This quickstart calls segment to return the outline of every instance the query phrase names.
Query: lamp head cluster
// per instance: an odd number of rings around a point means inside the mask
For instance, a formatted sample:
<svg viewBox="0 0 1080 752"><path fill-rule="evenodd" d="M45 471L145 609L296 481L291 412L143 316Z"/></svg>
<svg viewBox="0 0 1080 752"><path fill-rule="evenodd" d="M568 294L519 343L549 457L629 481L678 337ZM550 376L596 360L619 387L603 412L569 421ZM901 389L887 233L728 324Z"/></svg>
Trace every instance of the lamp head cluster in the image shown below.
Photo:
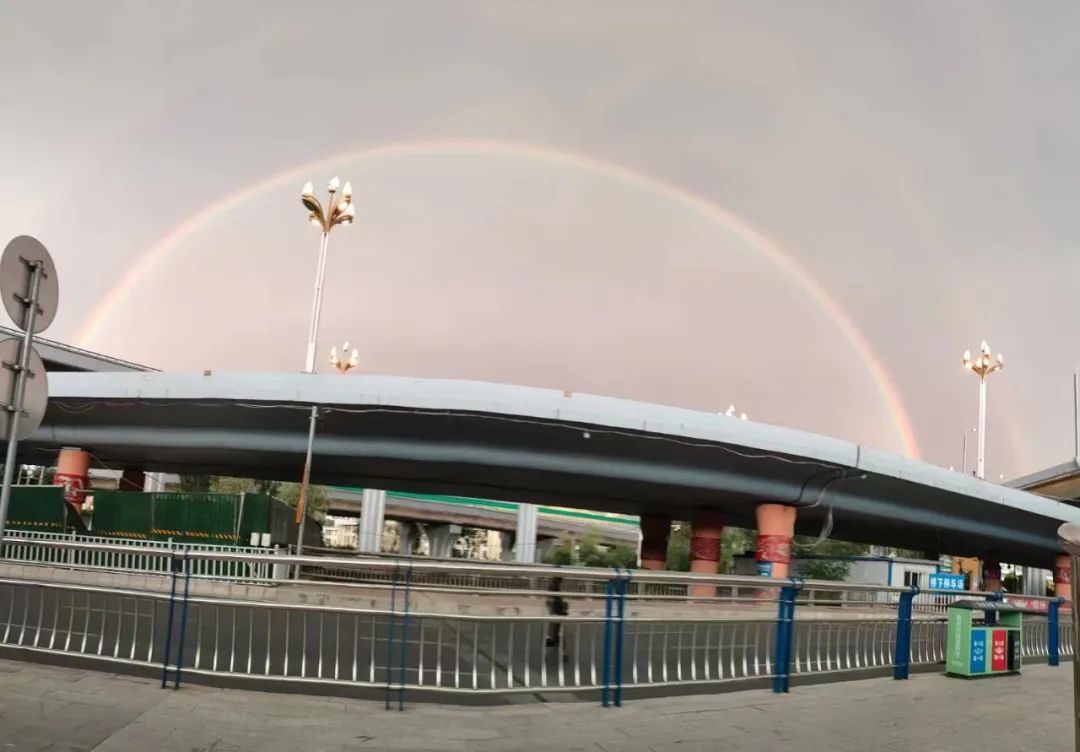
<svg viewBox="0 0 1080 752"><path fill-rule="evenodd" d="M342 349L341 358L336 347L332 347L330 353L329 364L338 371L343 374L359 366L359 354L357 349L352 349L350 354L349 342L345 342ZM341 359L347 356L348 361Z"/></svg>
<svg viewBox="0 0 1080 752"><path fill-rule="evenodd" d="M314 194L313 182L309 181L303 186L301 199L302 203L309 212L309 221L314 225L319 227L325 233L329 233L334 226L351 224L355 218L355 207L352 201L352 187L350 182L346 181L342 187L339 177L335 177L328 183L328 198L325 210ZM336 196L340 193L340 199Z"/></svg>
<svg viewBox="0 0 1080 752"><path fill-rule="evenodd" d="M986 378L989 374L1002 369L1004 365L1004 359L1002 354L993 355L988 343L984 340L981 344L978 354L973 358L970 350L964 352L962 361L965 368L982 378Z"/></svg>
<svg viewBox="0 0 1080 752"><path fill-rule="evenodd" d="M723 414L724 416L729 417L737 417L742 420L746 420L749 418L745 412L741 412L737 413L734 404L730 404L728 408Z"/></svg>

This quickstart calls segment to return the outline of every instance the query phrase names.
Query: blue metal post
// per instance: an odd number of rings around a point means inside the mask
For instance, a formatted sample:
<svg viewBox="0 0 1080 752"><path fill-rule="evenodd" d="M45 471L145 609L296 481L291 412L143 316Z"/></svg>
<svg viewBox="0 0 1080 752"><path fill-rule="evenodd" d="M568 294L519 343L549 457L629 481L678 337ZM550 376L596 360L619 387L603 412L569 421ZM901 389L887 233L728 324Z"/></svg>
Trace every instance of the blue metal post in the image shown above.
<svg viewBox="0 0 1080 752"><path fill-rule="evenodd" d="M169 600L165 647L164 652L161 682L161 688L166 688L168 681L168 666L171 653L171 649L177 582L178 561L170 555L169 562L171 573L171 588Z"/></svg>
<svg viewBox="0 0 1080 752"><path fill-rule="evenodd" d="M617 613L618 623L616 636L615 657L615 696L614 703L616 707L622 707L623 659L625 623L625 605L628 588L632 574L628 568L618 583L618 608Z"/></svg>
<svg viewBox="0 0 1080 752"><path fill-rule="evenodd" d="M797 593L802 589L802 581L797 578L792 578L789 585L783 588L780 593L777 623L775 651L776 674L774 678L774 693L789 693L790 681L790 668L795 625L794 620Z"/></svg>
<svg viewBox="0 0 1080 752"><path fill-rule="evenodd" d="M185 546L183 562L184 574L184 583L183 600L181 608L181 618L177 661L174 679L174 689L178 689L180 685L182 670L187 618L190 575L190 561L188 553L189 547Z"/></svg>
<svg viewBox="0 0 1080 752"><path fill-rule="evenodd" d="M918 586L912 586L908 592L901 593L899 601L897 619L894 664L894 680L905 680L909 678L910 670L911 643L913 605L913 598L919 591Z"/></svg>
<svg viewBox="0 0 1080 752"><path fill-rule="evenodd" d="M616 586L615 580L611 580L606 583L605 590L605 612L604 635L602 657L602 706L606 708L610 706L611 672L611 643L613 600Z"/></svg>
<svg viewBox="0 0 1080 752"><path fill-rule="evenodd" d="M387 678L385 698L385 709L389 711L391 701L393 672L391 663L393 652L393 633L395 624L396 606L396 595L400 563L395 560L395 566L392 577L392 581L390 611L388 618L387 633L387 651L386 666Z"/></svg>
<svg viewBox="0 0 1080 752"><path fill-rule="evenodd" d="M989 626L997 624L997 612L993 611L985 611L985 624ZM989 594L986 599L989 602L1004 602L1004 593L999 591Z"/></svg>
<svg viewBox="0 0 1080 752"><path fill-rule="evenodd" d="M1060 598L1052 601L1048 604L1048 666L1059 666L1060 662L1059 608L1064 599Z"/></svg>
<svg viewBox="0 0 1080 752"><path fill-rule="evenodd" d="M406 572L404 596L404 614L402 623L401 652L399 695L398 701L399 711L403 711L407 661L408 657L408 646L407 633L409 620L411 580L413 569L411 559Z"/></svg>

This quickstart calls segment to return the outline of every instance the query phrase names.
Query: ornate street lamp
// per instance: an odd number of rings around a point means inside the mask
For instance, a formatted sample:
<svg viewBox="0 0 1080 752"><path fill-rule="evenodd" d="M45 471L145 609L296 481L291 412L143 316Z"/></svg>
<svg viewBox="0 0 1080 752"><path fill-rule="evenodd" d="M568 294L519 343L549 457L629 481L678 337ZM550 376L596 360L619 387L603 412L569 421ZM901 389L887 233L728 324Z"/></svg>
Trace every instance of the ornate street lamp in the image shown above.
<svg viewBox="0 0 1080 752"><path fill-rule="evenodd" d="M989 375L1002 369L1004 364L1003 355L999 353L995 359L988 344L985 340L981 344L979 354L973 359L970 351L965 351L962 360L964 367L976 375L979 379L979 407L977 431L977 462L976 475L981 479L985 477L986 404L987 396L986 381Z"/></svg>

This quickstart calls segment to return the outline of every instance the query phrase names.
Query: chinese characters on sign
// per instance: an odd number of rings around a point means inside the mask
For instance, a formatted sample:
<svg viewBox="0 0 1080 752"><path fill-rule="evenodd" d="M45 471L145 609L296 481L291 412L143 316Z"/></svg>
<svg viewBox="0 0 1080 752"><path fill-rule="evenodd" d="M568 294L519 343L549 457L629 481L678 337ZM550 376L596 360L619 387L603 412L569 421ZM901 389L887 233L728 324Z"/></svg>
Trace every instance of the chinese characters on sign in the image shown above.
<svg viewBox="0 0 1080 752"><path fill-rule="evenodd" d="M1006 649L1006 630L993 630L992 635L992 644L991 667L991 671L1003 671L1007 668Z"/></svg>
<svg viewBox="0 0 1080 752"><path fill-rule="evenodd" d="M940 573L930 573L928 587L933 590L965 591L965 576L962 574Z"/></svg>
<svg viewBox="0 0 1080 752"><path fill-rule="evenodd" d="M970 673L984 673L986 670L986 632L983 630L976 630L971 633Z"/></svg>

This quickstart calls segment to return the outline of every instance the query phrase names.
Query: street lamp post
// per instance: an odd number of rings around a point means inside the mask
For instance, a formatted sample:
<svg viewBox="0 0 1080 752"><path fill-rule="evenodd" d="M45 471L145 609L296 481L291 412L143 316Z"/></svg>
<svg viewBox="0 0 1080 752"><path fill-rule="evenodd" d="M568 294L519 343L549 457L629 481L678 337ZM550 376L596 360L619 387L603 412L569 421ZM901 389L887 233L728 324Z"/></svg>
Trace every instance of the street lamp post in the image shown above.
<svg viewBox="0 0 1080 752"><path fill-rule="evenodd" d="M986 432L985 428L986 414L986 381L989 375L1003 368L1004 363L1003 355L999 353L995 358L992 354L988 343L984 340L981 344L979 353L973 360L970 351L965 351L962 361L964 366L979 378L979 407L977 431L977 462L976 473L978 478L983 479L985 475L985 448Z"/></svg>
<svg viewBox="0 0 1080 752"><path fill-rule="evenodd" d="M339 178L335 177L328 184L328 199L325 209L314 194L313 184L309 181L302 189L301 202L309 212L309 221L321 229L321 234L304 371L311 374L315 373L315 357L321 312L329 237L332 230L337 226L351 224L355 217L355 208L352 202L352 188L349 182L341 185ZM296 516L298 524L297 556L302 556L306 516L306 503L309 486L314 440L319 411L317 405L313 405L310 412L308 441ZM299 564L294 572L297 579L301 573ZM340 188L340 200L336 197Z"/></svg>
<svg viewBox="0 0 1080 752"><path fill-rule="evenodd" d="M973 427L965 430L963 437L963 450L962 471L965 476L967 473L968 443L968 435L977 432L977 428Z"/></svg>

